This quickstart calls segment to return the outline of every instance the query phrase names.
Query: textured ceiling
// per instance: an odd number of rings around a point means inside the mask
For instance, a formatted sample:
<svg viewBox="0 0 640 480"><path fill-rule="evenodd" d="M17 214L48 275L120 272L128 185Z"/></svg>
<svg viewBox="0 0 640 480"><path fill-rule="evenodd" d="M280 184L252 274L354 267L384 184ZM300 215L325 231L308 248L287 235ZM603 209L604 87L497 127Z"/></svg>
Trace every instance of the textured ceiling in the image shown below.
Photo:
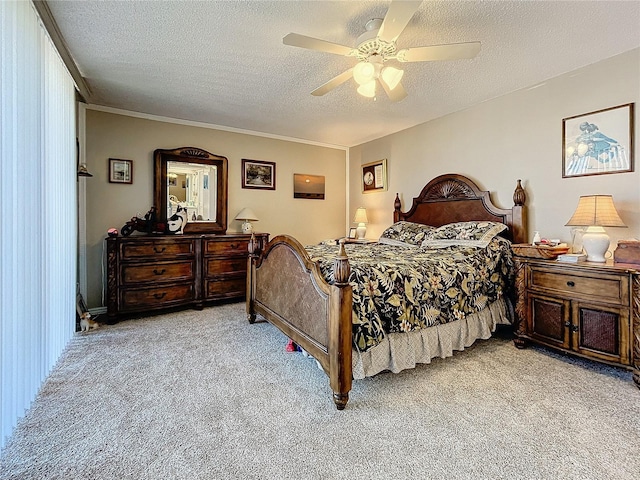
<svg viewBox="0 0 640 480"><path fill-rule="evenodd" d="M640 1L424 1L398 40L399 48L474 41L482 42L482 49L475 59L404 64L403 84L409 96L399 103L390 103L382 91L375 101L356 94L356 83L351 79L323 97L313 97L309 92L355 64L356 59L283 45L282 37L293 32L353 47L369 18L384 18L390 1L207 1L203 2L135 1L49 1L49 6L70 51L92 92L88 103L125 110L343 146L357 145L541 82L567 72L640 46Z"/></svg>

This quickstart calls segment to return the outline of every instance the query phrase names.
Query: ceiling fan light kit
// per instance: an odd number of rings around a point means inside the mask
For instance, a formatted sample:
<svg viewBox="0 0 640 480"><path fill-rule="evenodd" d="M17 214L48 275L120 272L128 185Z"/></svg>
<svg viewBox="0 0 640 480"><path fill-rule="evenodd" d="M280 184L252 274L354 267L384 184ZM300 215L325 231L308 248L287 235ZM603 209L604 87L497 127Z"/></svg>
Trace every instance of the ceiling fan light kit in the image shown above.
<svg viewBox="0 0 640 480"><path fill-rule="evenodd" d="M372 80L368 82L361 85L357 88L357 92L361 95L368 98L372 98L375 97L376 93L376 84L375 80Z"/></svg>
<svg viewBox="0 0 640 480"><path fill-rule="evenodd" d="M404 71L384 64L389 60L395 60L401 62L418 62L474 58L480 52L480 42L472 42L419 47L397 50L396 41L422 3L418 1L392 1L384 19L372 19L367 22L364 33L358 37L355 48L342 45L315 38L293 33L286 35L283 39L284 44L338 55L356 57L359 62L353 67L330 80L312 92L313 96L322 96L353 77L358 85L357 92L366 97L375 98L376 84L378 80L391 101L396 102L404 99L407 95L401 83Z"/></svg>

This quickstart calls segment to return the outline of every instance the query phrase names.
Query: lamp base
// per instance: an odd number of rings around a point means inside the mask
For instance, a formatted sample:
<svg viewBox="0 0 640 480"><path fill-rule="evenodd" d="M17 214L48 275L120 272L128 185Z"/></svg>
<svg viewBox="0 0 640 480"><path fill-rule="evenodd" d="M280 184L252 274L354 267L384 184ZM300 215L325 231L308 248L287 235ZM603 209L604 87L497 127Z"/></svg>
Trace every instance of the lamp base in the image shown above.
<svg viewBox="0 0 640 480"><path fill-rule="evenodd" d="M606 254L610 244L610 239L603 227L595 226L589 226L582 238L583 247L587 255L586 261L602 263L606 262L605 254Z"/></svg>
<svg viewBox="0 0 640 480"><path fill-rule="evenodd" d="M242 224L242 229L243 233L248 234L252 233L253 231L253 227L251 223L247 221Z"/></svg>
<svg viewBox="0 0 640 480"><path fill-rule="evenodd" d="M356 231L357 239L361 240L364 239L365 239L366 231L366 227L364 223L359 223L357 229L356 227Z"/></svg>

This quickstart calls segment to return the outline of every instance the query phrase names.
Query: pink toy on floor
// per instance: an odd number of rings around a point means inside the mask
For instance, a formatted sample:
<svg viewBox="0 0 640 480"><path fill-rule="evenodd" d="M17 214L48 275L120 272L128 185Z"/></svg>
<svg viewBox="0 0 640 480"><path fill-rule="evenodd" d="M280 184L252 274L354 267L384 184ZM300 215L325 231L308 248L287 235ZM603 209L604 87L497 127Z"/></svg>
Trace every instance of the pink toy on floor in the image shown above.
<svg viewBox="0 0 640 480"><path fill-rule="evenodd" d="M297 346L290 338L285 348L286 352L292 353L297 351Z"/></svg>

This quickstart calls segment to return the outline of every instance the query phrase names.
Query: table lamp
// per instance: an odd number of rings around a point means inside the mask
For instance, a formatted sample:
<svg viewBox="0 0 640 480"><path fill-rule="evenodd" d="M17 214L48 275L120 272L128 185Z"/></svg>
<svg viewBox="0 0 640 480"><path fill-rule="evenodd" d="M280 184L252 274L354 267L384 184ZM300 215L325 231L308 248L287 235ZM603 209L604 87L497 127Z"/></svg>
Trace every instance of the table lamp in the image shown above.
<svg viewBox="0 0 640 480"><path fill-rule="evenodd" d="M366 232L366 224L368 220L365 207L359 207L356 211L353 222L358 224L356 231L357 239L364 239Z"/></svg>
<svg viewBox="0 0 640 480"><path fill-rule="evenodd" d="M580 197L578 205L572 217L566 224L566 226L582 226L587 228L582 238L583 247L587 255L587 261L604 263L606 261L605 256L610 244L610 239L603 227L627 227L619 216L613 202L612 195L591 195Z"/></svg>
<svg viewBox="0 0 640 480"><path fill-rule="evenodd" d="M259 221L255 214L250 208L244 208L236 215L235 220L243 221L242 228L243 233L248 234L253 232L253 227L250 221Z"/></svg>

